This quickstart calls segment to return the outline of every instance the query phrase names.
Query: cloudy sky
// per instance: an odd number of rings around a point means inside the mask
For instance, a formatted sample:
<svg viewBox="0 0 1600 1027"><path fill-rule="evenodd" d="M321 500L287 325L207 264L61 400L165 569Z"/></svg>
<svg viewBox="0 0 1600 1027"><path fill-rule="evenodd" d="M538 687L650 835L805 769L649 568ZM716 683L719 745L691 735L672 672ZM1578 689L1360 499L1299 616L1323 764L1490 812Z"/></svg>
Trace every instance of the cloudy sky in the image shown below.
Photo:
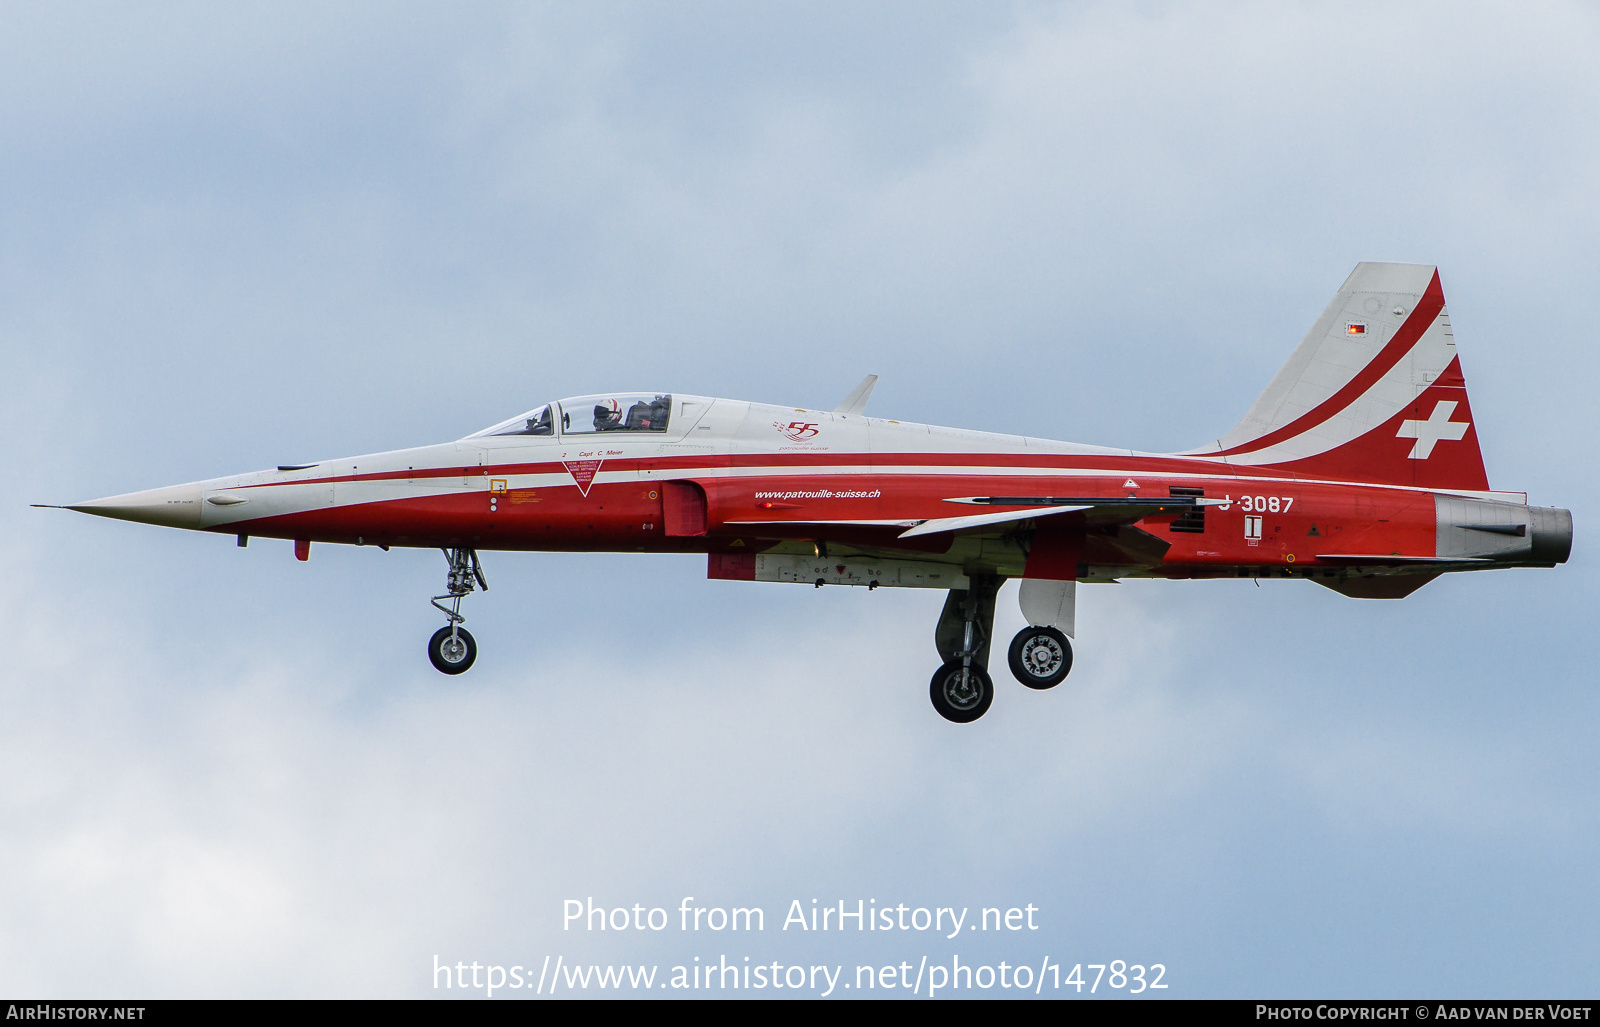
<svg viewBox="0 0 1600 1027"><path fill-rule="evenodd" d="M0 427L9 457L0 495L1 606L10 639L0 692L0 991L39 996L433 996L432 962L753 963L1162 963L1169 996L1592 996L1600 963L1593 562L1597 361L1591 305L1600 265L1600 14L1592 4L940 4L918 3L452 4L0 4ZM445 679L424 658L444 563L437 553L320 547L301 565L286 542L233 540L29 508L270 466L453 439L554 397L614 389L660 389L830 408L868 371L883 376L870 409L884 416L1167 452L1213 440L1241 415L1359 259L1439 264L1493 485L1574 510L1578 548L1564 568L1449 577L1400 603L1354 602L1305 582L1129 583L1081 590L1076 669L1055 691L1029 695L998 666L994 709L965 729L940 721L927 701L938 593L710 583L694 557L486 554L492 590L466 607L483 654L469 675ZM792 901L1039 908L1034 932L805 936L778 926ZM762 935L563 931L563 899L609 906L761 906ZM1002 593L997 637L1021 627L1013 584Z"/></svg>

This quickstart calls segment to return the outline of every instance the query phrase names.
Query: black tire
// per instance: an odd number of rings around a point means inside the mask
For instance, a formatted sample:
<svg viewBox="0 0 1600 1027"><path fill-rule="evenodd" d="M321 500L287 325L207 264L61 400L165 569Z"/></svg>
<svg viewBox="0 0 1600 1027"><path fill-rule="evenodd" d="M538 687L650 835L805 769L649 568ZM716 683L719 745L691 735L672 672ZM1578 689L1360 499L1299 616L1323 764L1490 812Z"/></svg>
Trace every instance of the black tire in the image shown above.
<svg viewBox="0 0 1600 1027"><path fill-rule="evenodd" d="M1064 633L1053 627L1026 627L1015 636L1009 648L1008 659L1011 671L1018 681L1031 688L1040 690L1052 688L1066 678L1072 666L1073 654L1071 645Z"/></svg>
<svg viewBox="0 0 1600 1027"><path fill-rule="evenodd" d="M930 686L930 697L935 708L945 719L957 723L969 723L981 717L991 706L994 691L991 679L985 670L975 665L968 668L965 690L962 685L962 664L958 659L945 664L933 676Z"/></svg>
<svg viewBox="0 0 1600 1027"><path fill-rule="evenodd" d="M453 675L463 673L472 666L478 653L474 637L463 628L455 627L454 632L460 644L451 645L452 628L447 626L438 630L431 638L428 646L429 658L435 668L443 673Z"/></svg>

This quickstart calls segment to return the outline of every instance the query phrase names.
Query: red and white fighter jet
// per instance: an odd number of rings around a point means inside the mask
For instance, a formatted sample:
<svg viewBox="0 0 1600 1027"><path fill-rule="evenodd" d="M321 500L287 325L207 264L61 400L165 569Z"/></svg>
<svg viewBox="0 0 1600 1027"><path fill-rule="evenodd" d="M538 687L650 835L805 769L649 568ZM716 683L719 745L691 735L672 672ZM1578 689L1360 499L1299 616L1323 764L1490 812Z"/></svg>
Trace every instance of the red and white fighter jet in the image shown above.
<svg viewBox="0 0 1600 1027"><path fill-rule="evenodd" d="M1124 578L1302 577L1354 598L1401 598L1444 572L1562 564L1571 552L1572 520L1568 510L1528 506L1526 494L1490 490L1437 270L1430 266L1360 263L1246 416L1216 443L1176 454L1154 454L866 417L864 409L876 378L870 375L832 412L648 391L553 401L455 442L302 464L74 504L68 510L236 536L289 539L303 561L312 542L440 548L448 559L447 591L433 600L449 621L428 642L433 666L452 675L472 666L477 643L461 625L460 600L485 582L478 554L484 550L671 552L706 554L710 579L942 589L948 594L934 634L941 664L930 685L933 706L951 722L975 721L993 701L988 666L996 592L1006 578L1021 578L1020 605L1028 624L1008 647L1011 671L1028 688L1050 689L1071 670L1076 584Z"/></svg>

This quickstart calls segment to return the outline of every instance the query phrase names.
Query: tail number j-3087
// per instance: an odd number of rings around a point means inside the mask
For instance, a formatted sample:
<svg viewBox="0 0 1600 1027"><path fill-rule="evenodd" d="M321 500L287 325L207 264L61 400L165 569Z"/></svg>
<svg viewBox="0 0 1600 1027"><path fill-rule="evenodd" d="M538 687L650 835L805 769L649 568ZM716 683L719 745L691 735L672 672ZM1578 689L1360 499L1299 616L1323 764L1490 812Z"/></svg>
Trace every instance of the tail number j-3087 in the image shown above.
<svg viewBox="0 0 1600 1027"><path fill-rule="evenodd" d="M1277 496L1244 495L1237 502L1241 510L1247 513L1288 513L1296 497ZM1229 510L1234 502L1230 496L1224 496L1224 503L1220 504L1220 509Z"/></svg>

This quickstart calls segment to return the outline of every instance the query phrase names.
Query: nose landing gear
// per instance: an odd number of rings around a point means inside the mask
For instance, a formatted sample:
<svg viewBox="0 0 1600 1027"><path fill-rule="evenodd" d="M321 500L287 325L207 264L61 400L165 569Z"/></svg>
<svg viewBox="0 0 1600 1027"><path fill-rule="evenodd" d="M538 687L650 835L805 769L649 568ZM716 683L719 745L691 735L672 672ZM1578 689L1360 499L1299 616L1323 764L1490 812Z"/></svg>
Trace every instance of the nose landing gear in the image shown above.
<svg viewBox="0 0 1600 1027"><path fill-rule="evenodd" d="M465 672L475 660L477 651L475 640L467 630L453 624L438 629L429 641L429 658L434 667L442 673L454 675Z"/></svg>
<svg viewBox="0 0 1600 1027"><path fill-rule="evenodd" d="M432 604L447 616L449 623L434 633L429 643L429 658L434 667L442 673L459 675L471 667L477 655L477 647L472 635L460 626L466 619L459 612L461 600L474 590L475 585L487 591L487 584L476 552L473 548L459 547L443 550L449 565L446 594L433 597ZM450 600L447 607L441 600Z"/></svg>

